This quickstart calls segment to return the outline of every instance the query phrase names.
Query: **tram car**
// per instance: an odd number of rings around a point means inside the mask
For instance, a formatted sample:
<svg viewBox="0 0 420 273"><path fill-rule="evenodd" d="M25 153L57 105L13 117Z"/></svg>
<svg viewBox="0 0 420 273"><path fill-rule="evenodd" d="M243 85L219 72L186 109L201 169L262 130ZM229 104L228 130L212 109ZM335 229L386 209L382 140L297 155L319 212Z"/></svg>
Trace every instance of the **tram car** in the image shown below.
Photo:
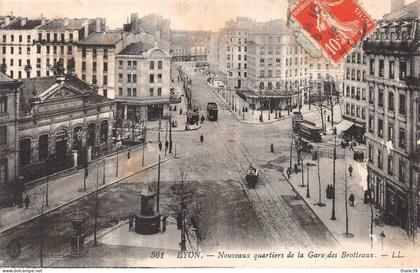
<svg viewBox="0 0 420 273"><path fill-rule="evenodd" d="M213 121L217 121L218 117L218 108L217 104L213 102L209 102L207 105L207 116L208 120Z"/></svg>
<svg viewBox="0 0 420 273"><path fill-rule="evenodd" d="M298 135L307 140L314 142L321 142L322 139L321 136L322 129L316 126L315 123L309 121L303 120L299 123L299 125L297 131Z"/></svg>

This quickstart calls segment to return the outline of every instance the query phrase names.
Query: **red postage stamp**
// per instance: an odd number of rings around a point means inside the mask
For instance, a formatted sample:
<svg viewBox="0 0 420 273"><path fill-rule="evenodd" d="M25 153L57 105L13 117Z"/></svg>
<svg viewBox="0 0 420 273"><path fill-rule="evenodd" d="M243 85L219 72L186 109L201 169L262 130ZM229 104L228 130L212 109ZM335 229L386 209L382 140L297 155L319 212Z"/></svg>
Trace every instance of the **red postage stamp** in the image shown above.
<svg viewBox="0 0 420 273"><path fill-rule="evenodd" d="M356 45L365 37L371 33L375 29L377 25L355 0L300 0L291 10L292 18L304 28L310 35L322 48L326 53L334 62L338 62Z"/></svg>

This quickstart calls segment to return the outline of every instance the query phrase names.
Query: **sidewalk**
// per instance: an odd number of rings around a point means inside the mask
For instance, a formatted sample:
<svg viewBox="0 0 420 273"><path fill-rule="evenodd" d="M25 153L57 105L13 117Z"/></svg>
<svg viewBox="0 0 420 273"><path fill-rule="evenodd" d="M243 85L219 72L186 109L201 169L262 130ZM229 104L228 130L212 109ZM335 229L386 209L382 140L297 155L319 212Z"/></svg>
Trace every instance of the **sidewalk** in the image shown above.
<svg viewBox="0 0 420 273"><path fill-rule="evenodd" d="M301 187L302 180L301 165L298 174L292 173L289 182L294 189L321 220L332 233L343 247L353 247L370 249L371 245L370 233L371 231L371 209L370 204L363 204L364 192L367 188L367 183L366 179L367 175L366 162L357 162L352 159L353 153L346 151L346 158L340 157L343 153L342 148L337 147L336 174L336 189L335 212L336 220L331 220L332 208L332 199L326 199L326 189L328 184L332 184L332 158L320 158L319 162L320 168L321 202L326 204L323 208L315 204L319 202L319 191L318 170L317 161L310 160L309 175L308 177L307 168L305 164L304 175L304 183L305 187ZM405 231L398 227L385 226L381 227L374 224L373 229L373 249L381 250L381 239L378 233L384 232L386 236L383 243L383 250L392 250L404 248L413 244L411 239L407 237ZM353 170L352 177L347 176L347 188L348 190L347 201L349 194L354 193L356 202L354 207L348 206L349 232L355 237L349 238L344 236L346 229L345 220L345 178L344 171L347 170L351 163ZM307 182L309 176L309 189L310 197L307 197ZM285 177L287 177L286 171L288 166L284 169ZM374 217L378 212L374 208Z"/></svg>
<svg viewBox="0 0 420 273"><path fill-rule="evenodd" d="M107 187L119 181L156 165L158 160L159 149L157 143L149 143L145 146L144 153L144 166L142 167L143 146L134 148L136 149L125 150L94 162L90 163L88 169L88 176L86 179L86 191L84 188L84 169L79 170L72 174L37 186L26 191L23 196L29 195L30 201L29 209L14 207L7 207L0 210L0 233L23 223L40 215L42 211L42 204L48 191L48 206L43 206L44 213L57 209L69 203L77 200L95 191L98 180L99 190ZM161 154L161 162L164 162L174 157L174 153L165 155L163 147ZM130 157L128 160L128 153L130 153Z"/></svg>

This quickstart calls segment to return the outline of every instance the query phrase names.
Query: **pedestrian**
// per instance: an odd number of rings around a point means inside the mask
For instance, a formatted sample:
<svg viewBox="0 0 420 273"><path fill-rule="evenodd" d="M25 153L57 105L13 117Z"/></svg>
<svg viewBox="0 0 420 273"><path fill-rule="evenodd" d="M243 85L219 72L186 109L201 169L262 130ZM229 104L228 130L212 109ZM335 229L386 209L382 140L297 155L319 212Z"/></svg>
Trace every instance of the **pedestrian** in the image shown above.
<svg viewBox="0 0 420 273"><path fill-rule="evenodd" d="M167 139L165 142L165 154L168 149L169 143L169 142Z"/></svg>
<svg viewBox="0 0 420 273"><path fill-rule="evenodd" d="M201 133L200 138L200 142L203 143L204 139L204 137Z"/></svg>
<svg viewBox="0 0 420 273"><path fill-rule="evenodd" d="M28 209L30 202L29 196L27 194L24 200L25 205L25 209Z"/></svg>
<svg viewBox="0 0 420 273"><path fill-rule="evenodd" d="M180 108L179 113L181 116L182 114L182 108Z"/></svg>
<svg viewBox="0 0 420 273"><path fill-rule="evenodd" d="M288 179L290 179L291 171L290 167L287 168L287 173Z"/></svg>
<svg viewBox="0 0 420 273"><path fill-rule="evenodd" d="M163 234L166 230L167 220L167 216L163 216L162 223L162 227L161 231Z"/></svg>
<svg viewBox="0 0 420 273"><path fill-rule="evenodd" d="M351 207L352 205L352 208L355 204L355 198L353 193L351 193L349 197L349 203Z"/></svg>
<svg viewBox="0 0 420 273"><path fill-rule="evenodd" d="M201 123L203 123L205 119L204 115L202 115L201 118Z"/></svg>
<svg viewBox="0 0 420 273"><path fill-rule="evenodd" d="M133 226L133 215L130 215L129 218L129 230L130 232Z"/></svg>
<svg viewBox="0 0 420 273"><path fill-rule="evenodd" d="M361 162L365 161L364 160L364 152L361 152Z"/></svg>
<svg viewBox="0 0 420 273"><path fill-rule="evenodd" d="M160 140L158 145L159 147L159 151L163 150L162 149L162 144Z"/></svg>
<svg viewBox="0 0 420 273"><path fill-rule="evenodd" d="M353 168L351 164L350 165L348 169L350 177L352 176L352 174Z"/></svg>
<svg viewBox="0 0 420 273"><path fill-rule="evenodd" d="M297 163L294 164L294 169L296 175L298 172L298 167Z"/></svg>

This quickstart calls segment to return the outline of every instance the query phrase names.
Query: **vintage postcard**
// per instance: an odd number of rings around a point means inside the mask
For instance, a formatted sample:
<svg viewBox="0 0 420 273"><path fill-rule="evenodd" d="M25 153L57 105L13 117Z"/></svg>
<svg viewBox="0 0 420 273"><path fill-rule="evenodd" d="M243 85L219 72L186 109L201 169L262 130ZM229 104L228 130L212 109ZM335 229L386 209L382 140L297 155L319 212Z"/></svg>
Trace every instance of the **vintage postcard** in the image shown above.
<svg viewBox="0 0 420 273"><path fill-rule="evenodd" d="M420 0L155 0L0 0L0 267L7 272L17 272L23 268L119 268L192 267L395 268L404 272L416 272L420 265L418 232L420 218Z"/></svg>

